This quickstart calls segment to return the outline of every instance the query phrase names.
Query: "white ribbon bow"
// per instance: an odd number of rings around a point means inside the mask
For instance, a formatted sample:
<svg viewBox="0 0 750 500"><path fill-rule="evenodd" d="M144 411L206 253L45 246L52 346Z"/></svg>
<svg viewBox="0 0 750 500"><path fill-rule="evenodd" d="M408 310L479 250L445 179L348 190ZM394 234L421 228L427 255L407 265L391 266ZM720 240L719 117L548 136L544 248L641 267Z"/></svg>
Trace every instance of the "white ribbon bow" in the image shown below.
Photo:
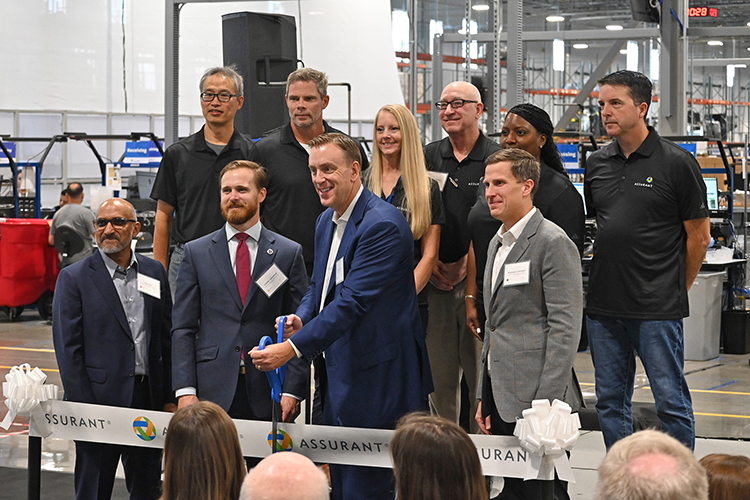
<svg viewBox="0 0 750 500"><path fill-rule="evenodd" d="M518 419L514 434L519 440L520 446L531 454L526 479L542 476L551 476L554 467L562 480L573 481L572 471L565 452L571 449L579 437L580 421L577 413L571 413L571 407L562 401L555 399L551 406L548 400L533 400L531 408L524 410L522 414L524 418Z"/></svg>
<svg viewBox="0 0 750 500"><path fill-rule="evenodd" d="M51 433L47 426L40 406L41 402L58 398L59 387L53 384L45 385L47 376L40 368L36 367L32 370L27 362L19 366L13 366L10 371L5 377L6 381L2 385L5 404L9 410L0 425L3 429L7 430L18 415L23 416L28 416L34 420L35 425L45 437Z"/></svg>

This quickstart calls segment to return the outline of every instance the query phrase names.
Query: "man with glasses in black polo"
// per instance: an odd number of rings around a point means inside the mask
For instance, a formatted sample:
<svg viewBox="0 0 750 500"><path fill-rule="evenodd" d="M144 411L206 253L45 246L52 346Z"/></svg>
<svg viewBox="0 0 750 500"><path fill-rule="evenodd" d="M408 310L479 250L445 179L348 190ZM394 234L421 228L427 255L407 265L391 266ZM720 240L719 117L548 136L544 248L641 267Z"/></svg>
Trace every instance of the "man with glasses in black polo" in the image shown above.
<svg viewBox="0 0 750 500"><path fill-rule="evenodd" d="M243 106L243 77L232 67L217 67L206 70L200 81L200 101L205 124L198 132L172 145L166 150L150 197L158 201L154 232L154 257L168 270L170 287L174 295L177 273L184 254L183 248L184 244L219 229L225 223L220 210L219 181L219 172L231 161L249 158L254 145L252 140L235 130L234 123L236 113ZM176 245L170 259L169 253L170 238Z"/></svg>
<svg viewBox="0 0 750 500"><path fill-rule="evenodd" d="M171 387L171 299L165 270L160 263L131 251L131 242L140 229L133 206L125 200L114 198L106 201L99 207L93 227L99 250L83 260L66 267L59 273L53 301L53 341L66 401L157 411L175 411L176 407ZM155 500L160 496L161 450L81 441L76 441L75 490L77 500L108 500L111 496L118 464L122 458L130 500Z"/></svg>
<svg viewBox="0 0 750 500"><path fill-rule="evenodd" d="M502 147L489 139L479 130L479 119L484 111L479 90L470 83L458 81L447 85L435 105L439 111L441 125L449 137L431 143L424 148L428 169L439 177L446 215L446 223L442 228L438 263L426 288L429 292L429 319L426 338L435 389L431 397L432 404L439 415L457 422L459 418L460 383L462 373L469 389L468 399L472 405L469 415L475 415L479 363L482 346L466 325L466 263L470 240L467 224L468 214L476 199L478 187L484 174L486 158ZM470 425L475 433L478 426L471 420Z"/></svg>

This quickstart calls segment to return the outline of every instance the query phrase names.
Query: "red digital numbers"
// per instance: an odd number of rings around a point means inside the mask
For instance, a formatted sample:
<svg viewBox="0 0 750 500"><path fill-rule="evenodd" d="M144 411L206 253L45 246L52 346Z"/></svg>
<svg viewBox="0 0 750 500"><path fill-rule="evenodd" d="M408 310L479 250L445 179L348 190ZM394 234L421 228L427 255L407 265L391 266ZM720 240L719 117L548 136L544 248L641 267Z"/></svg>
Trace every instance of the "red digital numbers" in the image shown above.
<svg viewBox="0 0 750 500"><path fill-rule="evenodd" d="M689 7L688 10L688 17L718 17L718 8L698 7Z"/></svg>

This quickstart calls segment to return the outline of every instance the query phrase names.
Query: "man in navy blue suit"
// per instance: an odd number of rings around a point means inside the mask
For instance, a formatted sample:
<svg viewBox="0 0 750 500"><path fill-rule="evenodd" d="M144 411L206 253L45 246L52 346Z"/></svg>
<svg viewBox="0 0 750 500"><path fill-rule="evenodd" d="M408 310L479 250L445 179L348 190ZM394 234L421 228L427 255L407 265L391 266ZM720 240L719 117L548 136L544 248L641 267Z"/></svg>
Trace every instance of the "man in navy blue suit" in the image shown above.
<svg viewBox="0 0 750 500"><path fill-rule="evenodd" d="M324 134L310 141L309 165L313 183L326 210L318 217L315 239L315 260L311 286L296 312L287 317L284 336L292 338L283 343L252 351L253 362L261 371L268 371L300 357L309 361L324 353L327 381L323 388L324 421L328 425L371 428L394 428L398 418L412 411L427 409L427 396L432 390L432 381L418 309L413 274L413 236L405 218L398 210L362 187L360 176L361 157L356 142L342 134ZM381 499L393 497L393 475L389 469L331 465L332 499Z"/></svg>
<svg viewBox="0 0 750 500"><path fill-rule="evenodd" d="M67 401L151 410L174 411L175 407L171 391L170 336L171 297L165 270L157 261L135 254L131 249L131 240L141 230L133 206L126 201L115 198L106 201L100 205L93 228L99 250L87 258L63 269L58 277L53 303L53 337L58 365ZM155 449L76 441L75 488L78 500L105 500L111 497L117 467L121 456L131 500L152 500L159 497L161 450Z"/></svg>
<svg viewBox="0 0 750 500"><path fill-rule="evenodd" d="M237 160L229 163L220 173L221 211L227 222L220 230L185 244L185 256L178 273L173 320L173 384L180 408L204 399L217 403L233 418L270 421L272 414L270 387L264 373L254 369L245 371L245 353L265 335L275 338L274 326L275 318L287 311L295 310L307 288L307 279L301 245L265 228L259 220L259 206L266 196L267 176L265 169L251 161ZM308 385L309 364L296 358L287 368L281 404L283 421L292 422L299 413L299 400L305 396Z"/></svg>

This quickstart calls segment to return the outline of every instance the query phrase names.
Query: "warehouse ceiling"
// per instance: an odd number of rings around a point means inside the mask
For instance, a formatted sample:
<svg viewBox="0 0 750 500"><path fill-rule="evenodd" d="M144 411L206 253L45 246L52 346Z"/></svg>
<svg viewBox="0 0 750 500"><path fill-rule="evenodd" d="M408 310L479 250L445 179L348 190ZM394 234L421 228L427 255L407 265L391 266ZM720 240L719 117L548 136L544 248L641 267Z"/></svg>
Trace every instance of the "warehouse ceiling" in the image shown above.
<svg viewBox="0 0 750 500"><path fill-rule="evenodd" d="M524 0L524 31L571 31L603 29L608 25L615 24L626 26L633 22L630 0ZM748 36L714 37L710 39L723 42L722 46L708 45L709 38L689 38L688 57L697 59L750 58L750 2L734 0L715 0L711 3L691 0L688 7L711 7L717 9L717 17L689 18L689 27L743 27L747 29ZM463 28L466 2L462 0L419 0L420 52L428 50L429 38L426 34L430 20L441 20L445 33L455 33ZM571 42L567 44L568 64L571 73L597 65L612 45L612 40L585 41L588 47L584 49L574 49ZM548 67L551 63L551 44L547 42L530 42L523 45L527 65L535 67ZM489 12L473 10L471 19L477 22L479 32L491 31ZM710 74L717 78L726 71L723 67L702 68L692 71L696 74ZM392 0L393 9L409 10L410 0ZM620 55L613 64L613 68L624 68L626 64L626 55ZM740 74L740 80L745 86L750 76L750 69L743 69ZM548 22L546 16L561 15L566 19L562 22ZM472 0L472 5L486 4L488 0ZM507 0L503 4L503 16L507 18ZM647 41L640 46L642 51L652 44ZM656 27L659 25L642 23L640 27ZM503 30L507 29L507 20L503 19Z"/></svg>

